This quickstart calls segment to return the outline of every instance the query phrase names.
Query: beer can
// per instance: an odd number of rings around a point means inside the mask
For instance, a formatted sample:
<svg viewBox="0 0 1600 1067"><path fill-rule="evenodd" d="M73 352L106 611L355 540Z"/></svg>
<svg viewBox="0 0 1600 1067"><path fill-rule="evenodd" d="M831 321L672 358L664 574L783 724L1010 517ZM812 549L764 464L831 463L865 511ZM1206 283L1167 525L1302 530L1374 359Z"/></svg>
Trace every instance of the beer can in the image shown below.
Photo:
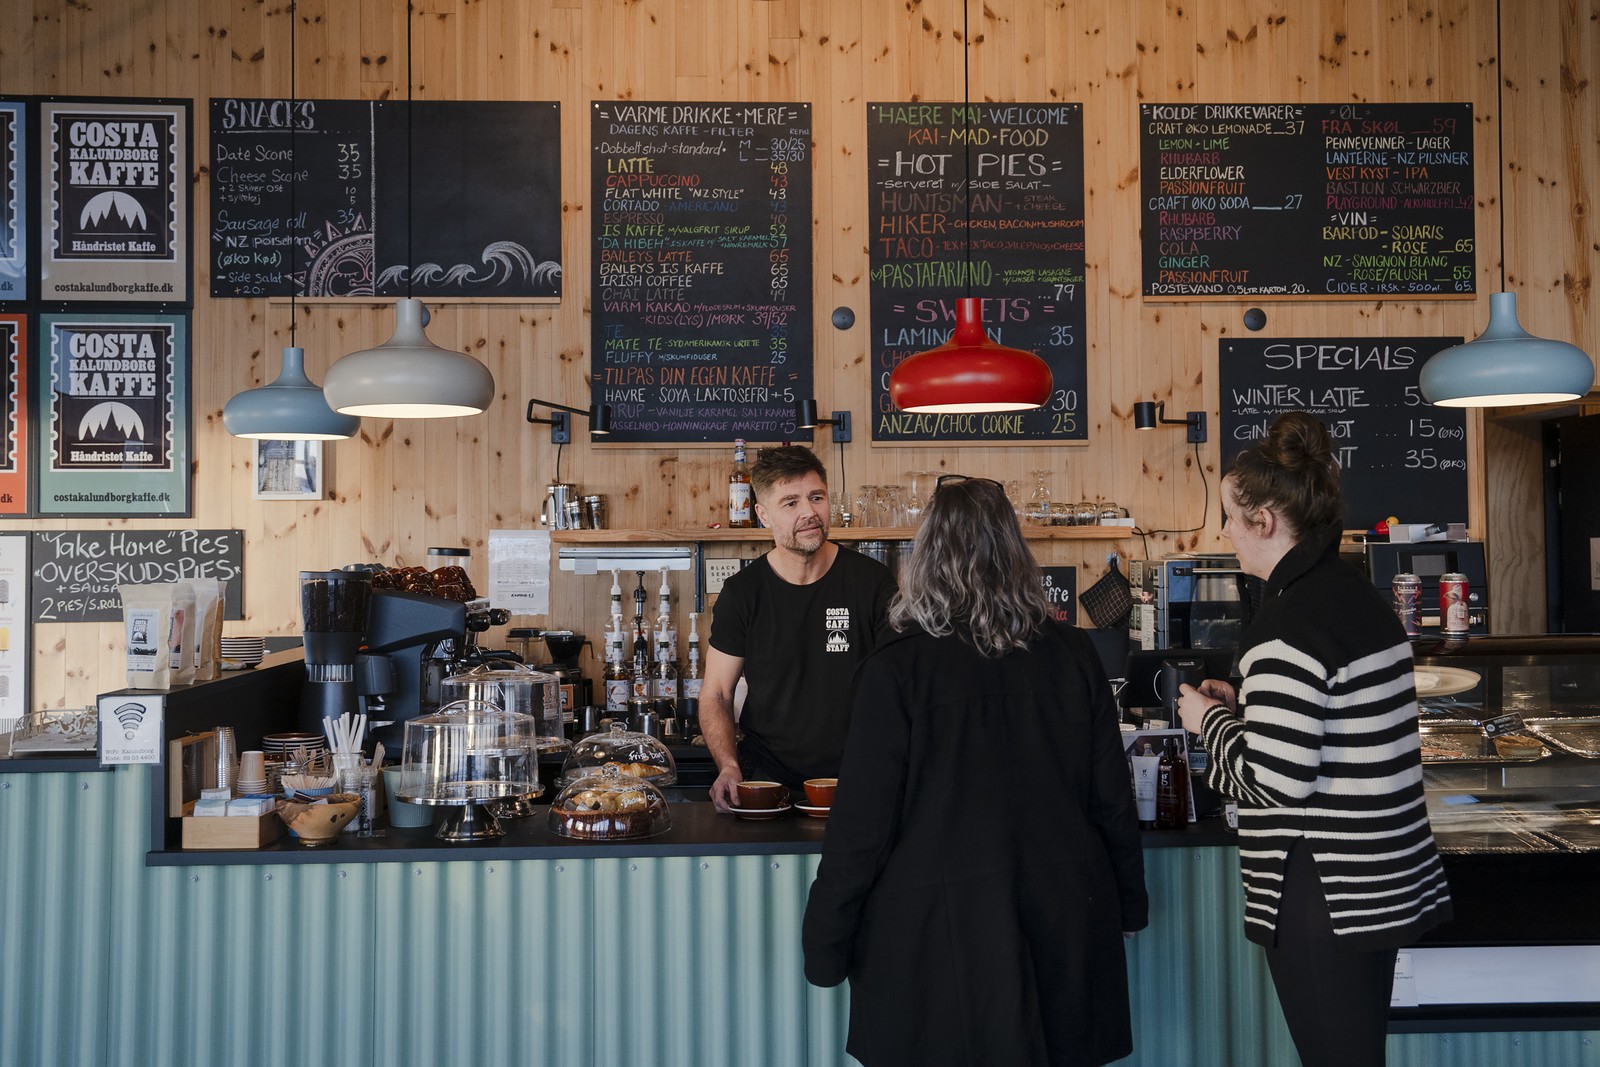
<svg viewBox="0 0 1600 1067"><path fill-rule="evenodd" d="M1420 631L1420 592L1421 584L1418 575L1410 573L1399 573L1393 578L1392 585L1396 611L1407 636L1417 636Z"/></svg>
<svg viewBox="0 0 1600 1067"><path fill-rule="evenodd" d="M1460 573L1447 573L1440 576L1440 617L1441 637L1466 637L1470 631L1469 602L1469 588L1467 576Z"/></svg>

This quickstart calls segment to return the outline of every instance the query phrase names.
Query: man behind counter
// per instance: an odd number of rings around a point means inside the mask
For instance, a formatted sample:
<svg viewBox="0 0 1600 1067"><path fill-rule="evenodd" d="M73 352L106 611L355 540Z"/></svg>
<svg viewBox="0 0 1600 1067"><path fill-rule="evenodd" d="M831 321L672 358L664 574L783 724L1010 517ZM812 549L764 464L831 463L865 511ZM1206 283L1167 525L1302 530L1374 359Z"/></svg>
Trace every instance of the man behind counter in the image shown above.
<svg viewBox="0 0 1600 1067"><path fill-rule="evenodd" d="M773 532L774 548L727 580L715 604L699 712L700 729L719 770L710 795L718 811L736 805L734 787L740 780L774 780L798 790L806 778L836 776L847 730L854 670L887 633L886 610L896 588L886 566L829 541L829 500L824 466L810 448L787 446L762 450L751 472L758 517ZM733 712L734 689L742 672L749 687L739 722L745 738L736 745Z"/></svg>

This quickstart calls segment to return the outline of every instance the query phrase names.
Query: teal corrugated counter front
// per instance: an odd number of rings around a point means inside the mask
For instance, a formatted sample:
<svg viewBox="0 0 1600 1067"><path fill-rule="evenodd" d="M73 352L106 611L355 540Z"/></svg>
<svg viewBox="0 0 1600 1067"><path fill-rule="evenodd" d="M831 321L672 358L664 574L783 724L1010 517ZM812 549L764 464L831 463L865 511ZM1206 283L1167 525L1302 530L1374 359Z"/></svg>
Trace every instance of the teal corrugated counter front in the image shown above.
<svg viewBox="0 0 1600 1067"><path fill-rule="evenodd" d="M772 1067L842 1065L847 993L808 987L801 975L798 924L817 858L753 844L748 854L626 856L614 848L548 859L502 858L464 849L410 861L148 867L150 770L125 768L109 773L0 774L0 1066L161 1065L259 1067L501 1067ZM1175 847L1146 852L1154 922L1129 945L1137 1052L1125 1063L1194 1067L1275 1067L1296 1062L1258 952L1242 938L1236 853L1229 847ZM1392 1067L1600 1067L1599 1033L1570 1032L1395 1035L1388 1042Z"/></svg>

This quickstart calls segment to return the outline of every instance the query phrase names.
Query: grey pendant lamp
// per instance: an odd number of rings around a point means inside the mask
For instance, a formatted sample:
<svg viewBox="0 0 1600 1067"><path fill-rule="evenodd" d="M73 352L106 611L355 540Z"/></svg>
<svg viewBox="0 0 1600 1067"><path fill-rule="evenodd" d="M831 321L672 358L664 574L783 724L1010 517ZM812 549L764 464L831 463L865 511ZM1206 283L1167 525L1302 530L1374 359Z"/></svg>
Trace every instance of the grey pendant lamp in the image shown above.
<svg viewBox="0 0 1600 1067"><path fill-rule="evenodd" d="M1594 364L1582 350L1567 342L1541 338L1525 332L1517 320L1515 293L1506 292L1505 245L1504 78L1497 80L1500 173L1498 198L1500 231L1500 291L1490 295L1490 321L1482 334L1474 340L1437 352L1423 365L1418 382L1424 400L1440 407L1492 407L1554 403L1581 399L1594 383ZM1503 6L1496 3L1497 27L1503 19Z"/></svg>
<svg viewBox="0 0 1600 1067"><path fill-rule="evenodd" d="M492 374L486 366L465 354L433 345L424 332L428 316L421 302L411 297L412 233L412 9L407 3L407 297L396 301L396 320L393 335L380 346L348 354L329 368L324 385L325 399L334 410L348 415L410 419L456 417L480 414L490 406L496 390Z"/></svg>
<svg viewBox="0 0 1600 1067"><path fill-rule="evenodd" d="M359 429L359 417L336 413L326 400L322 389L310 380L304 370L304 349L294 344L297 321L296 283L292 276L298 248L292 224L296 216L296 180L290 180L290 216L288 230L290 237L290 345L284 348L279 376L268 384L238 393L224 405L223 424L229 434L240 438L290 440L337 440L351 438ZM291 75L289 150L291 171L295 171L296 88L295 84L296 50L295 19L291 19L290 57Z"/></svg>

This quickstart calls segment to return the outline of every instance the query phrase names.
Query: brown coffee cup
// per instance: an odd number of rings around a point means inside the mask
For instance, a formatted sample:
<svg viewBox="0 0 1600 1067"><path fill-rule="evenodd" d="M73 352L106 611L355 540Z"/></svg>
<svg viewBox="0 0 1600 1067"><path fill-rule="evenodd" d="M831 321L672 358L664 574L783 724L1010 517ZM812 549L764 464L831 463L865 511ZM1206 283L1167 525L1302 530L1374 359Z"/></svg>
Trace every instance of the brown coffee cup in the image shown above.
<svg viewBox="0 0 1600 1067"><path fill-rule="evenodd" d="M837 783L837 778L815 778L804 781L805 792L809 805L817 807L831 807Z"/></svg>
<svg viewBox="0 0 1600 1067"><path fill-rule="evenodd" d="M741 781L735 786L740 808L748 810L768 810L781 807L789 801L788 789L776 781Z"/></svg>

